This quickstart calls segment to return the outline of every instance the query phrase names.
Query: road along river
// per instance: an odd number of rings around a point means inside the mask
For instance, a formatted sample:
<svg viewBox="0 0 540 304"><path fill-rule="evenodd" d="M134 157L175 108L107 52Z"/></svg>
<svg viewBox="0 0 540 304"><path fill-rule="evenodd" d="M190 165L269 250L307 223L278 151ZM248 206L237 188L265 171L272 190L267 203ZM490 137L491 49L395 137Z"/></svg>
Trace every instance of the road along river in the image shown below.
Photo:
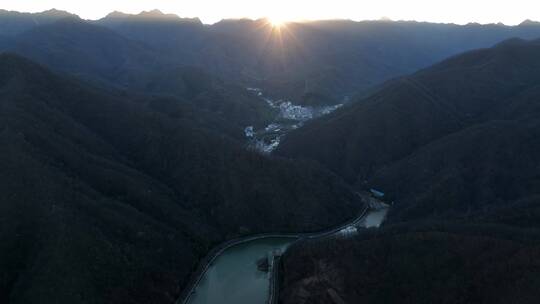
<svg viewBox="0 0 540 304"><path fill-rule="evenodd" d="M177 303L188 304L262 304L268 303L271 281L273 257L281 254L293 243L303 238L340 237L346 237L357 232L357 229L377 227L383 222L388 210L387 206L380 202L374 204L372 199L370 206L354 220L344 225L321 233L289 235L272 235L246 238L229 243L220 250L214 252L212 257L208 259L205 266L185 297ZM270 263L270 271L266 272L259 270L257 263L263 258L267 258Z"/></svg>

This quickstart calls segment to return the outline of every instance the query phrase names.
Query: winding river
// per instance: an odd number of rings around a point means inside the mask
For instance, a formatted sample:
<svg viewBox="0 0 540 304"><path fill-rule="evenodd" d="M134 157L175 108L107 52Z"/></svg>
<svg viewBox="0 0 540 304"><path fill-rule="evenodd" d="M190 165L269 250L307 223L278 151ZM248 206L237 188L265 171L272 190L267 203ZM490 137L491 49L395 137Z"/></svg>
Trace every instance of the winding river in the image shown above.
<svg viewBox="0 0 540 304"><path fill-rule="evenodd" d="M357 218L342 226L319 233L303 234L284 236L277 235L246 238L227 245L222 245L222 249L209 258L184 299L179 299L178 303L188 304L268 304L271 288L274 256L284 253L289 245L303 238L311 239L333 237L346 238L358 233L358 229L376 227L382 224L389 207L374 197L368 199L370 207ZM308 120L328 114L339 108L342 104L330 106L308 107L296 105L289 101L280 100L275 101L265 97L259 88L246 88L267 103L271 107L279 110L279 114L275 121L262 130L255 130L253 126L246 126L245 131L250 147L264 153L271 153L279 144L280 140L286 133L299 127ZM267 272L259 270L258 262L266 258L270 265Z"/></svg>
<svg viewBox="0 0 540 304"><path fill-rule="evenodd" d="M256 262L262 257L266 257L272 252L276 250L284 251L289 244L293 242L296 238L281 238L269 237L251 241L234 246L226 250L215 259L213 263L207 270L187 303L194 304L211 304L216 303L225 304L229 303L244 304L248 304L266 303L269 293L269 273L258 270Z"/></svg>
<svg viewBox="0 0 540 304"><path fill-rule="evenodd" d="M369 209L354 221L341 227L317 234L302 235L287 237L277 237L273 236L257 238L231 246L222 251L212 260L186 299L179 303L194 304L267 304L270 290L270 282L271 270L267 272L260 271L257 266L257 261L267 256L272 262L272 256L277 253L283 253L289 245L296 241L301 237L311 238L330 237L348 237L357 233L358 229L376 227L383 223L388 209L382 202L378 207Z"/></svg>

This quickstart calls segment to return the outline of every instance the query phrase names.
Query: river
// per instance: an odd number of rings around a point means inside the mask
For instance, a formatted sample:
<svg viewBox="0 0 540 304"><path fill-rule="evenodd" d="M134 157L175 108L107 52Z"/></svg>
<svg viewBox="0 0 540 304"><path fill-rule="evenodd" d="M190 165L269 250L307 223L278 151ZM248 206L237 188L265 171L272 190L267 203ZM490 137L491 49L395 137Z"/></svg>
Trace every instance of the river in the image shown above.
<svg viewBox="0 0 540 304"><path fill-rule="evenodd" d="M270 272L265 272L258 270L257 261L264 257L270 257L277 251L284 252L290 244L299 239L295 237L264 237L234 245L226 249L217 256L208 267L185 303L195 304L265 304L268 300L270 284ZM376 227L382 224L386 215L388 208L384 207L372 209L352 224L343 226L334 233L336 237L346 237L357 233L358 229ZM306 236L310 238L316 238L326 234L322 233Z"/></svg>
<svg viewBox="0 0 540 304"><path fill-rule="evenodd" d="M289 244L293 242L296 238L286 238L268 237L240 244L227 249L214 260L212 265L208 268L203 277L196 287L195 292L190 298L188 303L193 304L211 304L216 303L225 304L229 303L242 304L249 304L266 303L269 293L269 277L270 273L258 270L257 266L257 262L260 258L269 256L273 251L277 250L284 251Z"/></svg>

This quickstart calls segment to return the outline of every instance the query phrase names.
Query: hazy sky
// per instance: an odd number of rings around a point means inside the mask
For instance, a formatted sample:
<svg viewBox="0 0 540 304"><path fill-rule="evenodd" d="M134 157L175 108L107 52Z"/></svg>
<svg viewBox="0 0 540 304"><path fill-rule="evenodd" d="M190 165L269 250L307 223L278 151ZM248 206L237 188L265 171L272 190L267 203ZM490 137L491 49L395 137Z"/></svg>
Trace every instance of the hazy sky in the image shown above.
<svg viewBox="0 0 540 304"><path fill-rule="evenodd" d="M98 19L115 10L131 13L137 13L143 10L159 9L166 13L174 13L184 17L200 17L204 23L213 23L225 18L236 18L245 17L252 18L267 17L280 20L330 19L338 18L358 20L388 18L395 20L411 20L441 22L450 22L462 24L470 22L489 23L502 22L509 25L517 24L526 19L540 20L540 0L414 0L331 0L327 1L315 0L271 0L265 1L253 0L142 0L7 0L0 0L0 8L4 9L31 12L36 12L54 8L65 10L74 13L86 19Z"/></svg>

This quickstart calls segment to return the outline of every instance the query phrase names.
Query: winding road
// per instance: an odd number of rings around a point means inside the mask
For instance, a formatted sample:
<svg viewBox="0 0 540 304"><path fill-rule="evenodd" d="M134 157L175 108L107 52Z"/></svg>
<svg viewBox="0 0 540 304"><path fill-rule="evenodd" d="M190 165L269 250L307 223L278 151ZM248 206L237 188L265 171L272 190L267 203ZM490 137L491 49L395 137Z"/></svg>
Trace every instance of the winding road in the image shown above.
<svg viewBox="0 0 540 304"><path fill-rule="evenodd" d="M386 210L387 206L381 201L372 197L367 194L363 194L357 193L367 202L365 207L356 218L334 228L314 233L272 233L262 234L230 240L219 245L212 249L200 263L198 268L193 274L189 282L180 297L176 302L178 304L185 304L192 303L192 298L195 294L197 288L207 273L210 267L212 267L217 258L221 256L226 251L236 246L266 239L291 239L287 246L289 246L303 239L312 239L323 238L335 235L344 229L351 227L370 227L369 223L369 216L378 211L382 210ZM277 291L273 283L275 274L272 274L269 281L271 294L269 296L269 300L277 298ZM386 211L384 211L383 218L379 220L382 222ZM273 266L272 271L275 271Z"/></svg>

